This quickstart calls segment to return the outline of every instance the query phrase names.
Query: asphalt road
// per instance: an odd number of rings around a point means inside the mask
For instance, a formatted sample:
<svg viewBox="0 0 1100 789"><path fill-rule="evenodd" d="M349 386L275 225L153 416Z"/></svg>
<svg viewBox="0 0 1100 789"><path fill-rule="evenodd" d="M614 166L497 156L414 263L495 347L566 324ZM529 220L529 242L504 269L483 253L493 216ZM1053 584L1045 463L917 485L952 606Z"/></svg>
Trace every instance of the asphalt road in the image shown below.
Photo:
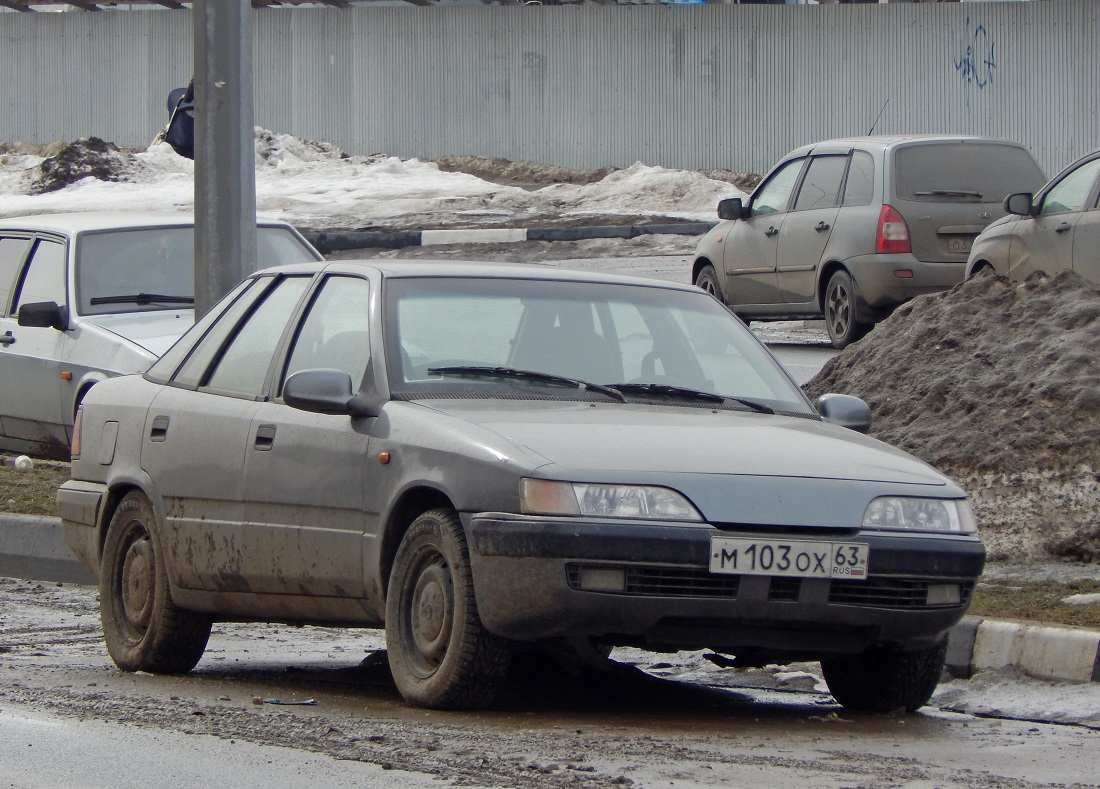
<svg viewBox="0 0 1100 789"><path fill-rule="evenodd" d="M257 624L219 624L196 671L182 677L122 673L113 667L103 647L95 588L0 580L0 621L4 635L0 663L0 785L27 789L189 787L403 787L446 786L594 789L610 787L813 787L1014 789L1093 786L1100 771L1100 732L1088 728L981 717L926 706L918 715L854 715L839 707L818 686L819 678L797 666L750 671L719 669L696 653L661 655L619 649L609 672L565 672L548 660L522 656L496 709L475 713L425 711L405 707L389 679L380 632Z"/></svg>

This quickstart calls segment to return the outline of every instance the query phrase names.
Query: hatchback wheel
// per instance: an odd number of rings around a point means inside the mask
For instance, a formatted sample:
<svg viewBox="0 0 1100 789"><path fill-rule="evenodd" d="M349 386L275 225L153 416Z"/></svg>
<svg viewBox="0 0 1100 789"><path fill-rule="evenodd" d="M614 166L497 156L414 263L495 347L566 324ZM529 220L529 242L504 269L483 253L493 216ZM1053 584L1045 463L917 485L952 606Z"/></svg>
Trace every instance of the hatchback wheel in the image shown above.
<svg viewBox="0 0 1100 789"><path fill-rule="evenodd" d="M834 346L838 349L843 349L866 334L870 326L855 320L855 286L848 271L841 270L834 273L830 278L826 288L824 314L827 331Z"/></svg>
<svg viewBox="0 0 1100 789"><path fill-rule="evenodd" d="M701 269L695 279L695 285L699 288L713 296L720 302L724 302L723 295L716 272L713 266L708 264Z"/></svg>
<svg viewBox="0 0 1100 789"><path fill-rule="evenodd" d="M198 663L205 649L211 629L211 621L209 617L180 609L172 602L152 505L142 493L131 492L121 501L111 520L104 545L99 585L102 625L107 649L113 661L122 670L169 674L187 673Z"/></svg>
<svg viewBox="0 0 1100 789"><path fill-rule="evenodd" d="M477 709L491 705L507 673L511 654L508 642L483 629L474 598L473 581L465 535L457 514L444 508L425 512L412 523L399 545L389 583L386 610L386 640L391 673L399 691L408 703L416 706L441 709Z"/></svg>

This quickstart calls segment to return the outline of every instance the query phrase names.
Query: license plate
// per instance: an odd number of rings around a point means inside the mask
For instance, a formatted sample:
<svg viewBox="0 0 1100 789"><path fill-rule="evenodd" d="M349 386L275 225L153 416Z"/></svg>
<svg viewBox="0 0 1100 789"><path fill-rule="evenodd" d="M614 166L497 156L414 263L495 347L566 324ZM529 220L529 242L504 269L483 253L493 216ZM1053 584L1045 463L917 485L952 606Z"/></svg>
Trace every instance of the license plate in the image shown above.
<svg viewBox="0 0 1100 789"><path fill-rule="evenodd" d="M792 540L760 540L714 536L711 541L710 572L722 574L758 575L810 578L835 578L861 580L866 578L869 553L869 545L859 543Z"/></svg>
<svg viewBox="0 0 1100 789"><path fill-rule="evenodd" d="M973 242L973 238L969 237L957 237L948 239L946 243L948 251L954 253L968 253L972 248Z"/></svg>

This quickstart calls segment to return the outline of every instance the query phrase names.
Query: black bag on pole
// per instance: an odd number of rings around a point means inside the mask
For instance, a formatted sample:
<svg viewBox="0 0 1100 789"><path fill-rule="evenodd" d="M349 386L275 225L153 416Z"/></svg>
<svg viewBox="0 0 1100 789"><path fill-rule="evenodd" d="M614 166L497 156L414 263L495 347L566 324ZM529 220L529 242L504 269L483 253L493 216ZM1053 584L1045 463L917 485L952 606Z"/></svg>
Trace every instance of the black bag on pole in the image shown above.
<svg viewBox="0 0 1100 789"><path fill-rule="evenodd" d="M163 133L163 138L175 151L179 155L194 160L194 85L192 79L187 88L179 88L172 91L168 98L169 121Z"/></svg>

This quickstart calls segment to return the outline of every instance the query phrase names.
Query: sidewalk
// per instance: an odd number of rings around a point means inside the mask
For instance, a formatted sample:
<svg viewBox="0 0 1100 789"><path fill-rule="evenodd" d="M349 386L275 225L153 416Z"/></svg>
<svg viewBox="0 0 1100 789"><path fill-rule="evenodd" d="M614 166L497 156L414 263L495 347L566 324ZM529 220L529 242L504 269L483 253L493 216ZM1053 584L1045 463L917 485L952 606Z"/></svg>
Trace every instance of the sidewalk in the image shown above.
<svg viewBox="0 0 1100 789"><path fill-rule="evenodd" d="M327 255L336 251L369 248L397 249L413 246L484 243L506 243L528 241L575 241L602 238L630 239L645 235L667 234L701 236L710 230L714 223L700 222L667 222L620 225L521 228L493 228L418 230L311 232L302 233L322 254Z"/></svg>
<svg viewBox="0 0 1100 789"><path fill-rule="evenodd" d="M981 671L1010 668L1037 679L1076 682L1100 682L1100 632L1081 628L982 619L977 617L966 617L950 632L947 662L948 669L954 677L968 678ZM57 583L94 584L96 580L71 556L58 518L0 513L0 576Z"/></svg>

